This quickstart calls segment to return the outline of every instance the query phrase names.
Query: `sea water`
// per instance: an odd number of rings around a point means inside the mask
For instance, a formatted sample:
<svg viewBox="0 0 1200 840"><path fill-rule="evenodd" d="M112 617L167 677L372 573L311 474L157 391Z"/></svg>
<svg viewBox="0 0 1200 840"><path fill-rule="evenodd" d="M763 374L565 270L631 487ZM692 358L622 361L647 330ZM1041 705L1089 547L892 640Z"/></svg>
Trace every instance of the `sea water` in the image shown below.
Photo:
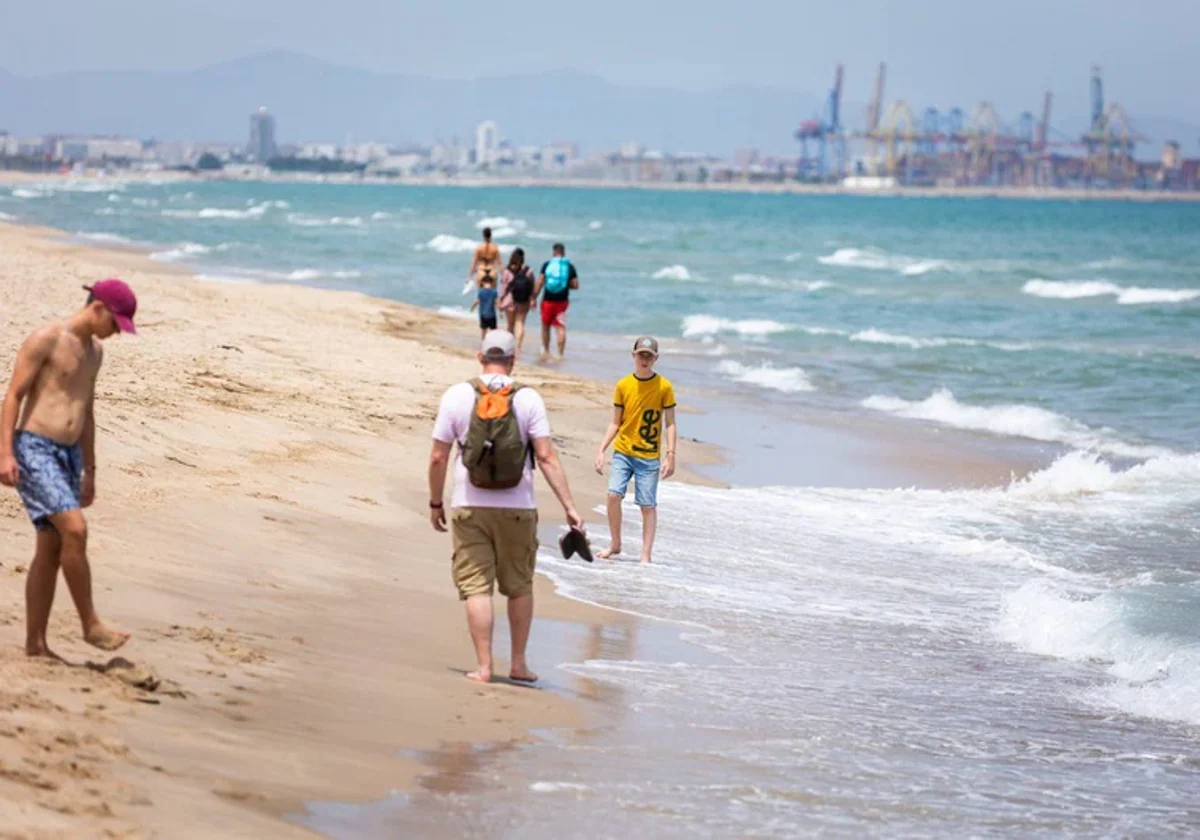
<svg viewBox="0 0 1200 840"><path fill-rule="evenodd" d="M1165 836L1200 832L1200 505L1200 206L1187 204L783 196L495 188L468 189L316 184L204 183L104 185L89 181L0 190L0 211L106 244L132 242L215 278L344 287L464 314L460 289L480 227L490 225L505 252L519 244L539 266L553 241L564 241L583 282L572 302L571 325L619 345L645 331L664 341L663 366L682 393L721 394L710 407L787 416L804 412L945 430L1042 447L1043 469L1000 487L945 492L873 486L867 469L860 488L787 486L804 470L780 462L767 474L740 473L732 490L664 485L657 563L588 566L543 555L541 565L570 595L672 623L702 656L644 656L631 639L606 639L549 683L600 686L622 711L605 727L498 754L472 767L480 783L470 795L434 788L362 811L320 811L316 825L341 838L425 834L572 836L1067 834ZM746 427L729 422L714 440L735 450ZM636 511L630 511L627 540L637 544Z"/></svg>

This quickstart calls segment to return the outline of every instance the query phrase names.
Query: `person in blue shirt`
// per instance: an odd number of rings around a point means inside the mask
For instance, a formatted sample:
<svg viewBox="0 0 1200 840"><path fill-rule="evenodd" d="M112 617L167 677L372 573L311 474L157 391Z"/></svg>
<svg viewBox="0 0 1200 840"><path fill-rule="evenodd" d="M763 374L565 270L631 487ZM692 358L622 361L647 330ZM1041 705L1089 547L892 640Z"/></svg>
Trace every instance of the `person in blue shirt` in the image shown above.
<svg viewBox="0 0 1200 840"><path fill-rule="evenodd" d="M480 328L483 336L487 336L488 331L497 329L497 321L496 304L498 295L495 275L485 275L480 278L480 284L476 299L471 306L471 312L478 308Z"/></svg>

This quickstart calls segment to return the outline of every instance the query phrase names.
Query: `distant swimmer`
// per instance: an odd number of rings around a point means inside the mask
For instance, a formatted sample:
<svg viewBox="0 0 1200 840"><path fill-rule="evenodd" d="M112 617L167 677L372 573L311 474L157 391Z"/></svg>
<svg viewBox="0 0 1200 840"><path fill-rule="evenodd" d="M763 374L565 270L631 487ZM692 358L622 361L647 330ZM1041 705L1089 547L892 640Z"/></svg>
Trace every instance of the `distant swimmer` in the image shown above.
<svg viewBox="0 0 1200 840"><path fill-rule="evenodd" d="M579 289L579 279L575 267L565 255L565 247L561 242L553 245L552 258L543 264L535 291L535 297L544 291L541 306L543 356L549 356L551 327L555 329L557 336L557 351L560 358L564 355L567 338L567 314L570 291Z"/></svg>
<svg viewBox="0 0 1200 840"><path fill-rule="evenodd" d="M499 278L502 267L502 261L499 248L492 240L492 231L490 227L484 227L482 233L483 241L475 250L467 281L463 290L463 295L467 294L478 285L484 277L490 277L498 283Z"/></svg>
<svg viewBox="0 0 1200 840"><path fill-rule="evenodd" d="M101 341L121 332L135 333L136 296L124 282L109 278L90 287L86 305L65 321L55 322L34 331L21 346L0 414L0 483L16 489L36 530L36 551L26 581L27 631L26 654L53 657L46 635L60 567L81 620L84 640L106 652L122 647L130 635L105 626L94 609L87 551L87 525L82 510L92 505L96 492L96 468L94 400L96 379L102 363Z"/></svg>
<svg viewBox="0 0 1200 840"><path fill-rule="evenodd" d="M608 488L607 509L611 538L610 546L598 555L602 560L621 554L622 502L631 480L635 483L635 503L641 509L643 521L641 563L650 563L657 529L657 494L659 479L668 479L674 474L677 431L675 420L676 399L671 382L654 371L659 348L655 338L643 335L633 345L634 372L619 381L615 390L612 420L595 457L595 470L602 475L606 450L615 441ZM665 430L665 452L662 444Z"/></svg>

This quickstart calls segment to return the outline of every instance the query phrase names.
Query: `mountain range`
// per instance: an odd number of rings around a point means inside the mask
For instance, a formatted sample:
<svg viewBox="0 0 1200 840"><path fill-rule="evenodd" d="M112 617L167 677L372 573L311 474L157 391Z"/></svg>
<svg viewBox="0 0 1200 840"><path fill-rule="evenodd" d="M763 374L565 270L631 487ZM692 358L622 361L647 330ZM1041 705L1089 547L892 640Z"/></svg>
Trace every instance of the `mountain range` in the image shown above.
<svg viewBox="0 0 1200 840"><path fill-rule="evenodd" d="M337 65L292 52L270 52L186 71L117 71L79 72L24 77L0 70L0 129L15 134L71 133L124 135L142 138L236 141L247 138L249 114L263 104L276 116L279 142L360 142L373 140L395 144L424 144L458 137L468 141L478 121L491 118L515 144L575 141L588 151L611 149L630 141L673 151L700 151L728 155L741 147L756 147L768 153L794 154L798 148L791 135L799 121L820 112L823 98L810 92L742 84L702 92L613 84L596 75L573 70L461 80L381 73ZM1142 154L1156 155L1163 139L1179 139L1191 155L1200 128L1182 120L1134 116L1138 129L1154 141ZM852 128L861 122L862 104L846 103L842 110ZM1082 115L1065 114L1055 125L1082 125Z"/></svg>

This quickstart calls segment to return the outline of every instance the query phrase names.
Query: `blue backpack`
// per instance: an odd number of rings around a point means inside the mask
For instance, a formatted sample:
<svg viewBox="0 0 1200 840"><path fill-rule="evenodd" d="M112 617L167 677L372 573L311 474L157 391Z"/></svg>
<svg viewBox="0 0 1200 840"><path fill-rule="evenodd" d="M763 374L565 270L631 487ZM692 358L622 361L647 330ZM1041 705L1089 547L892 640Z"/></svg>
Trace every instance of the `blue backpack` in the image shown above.
<svg viewBox="0 0 1200 840"><path fill-rule="evenodd" d="M569 283L571 266L570 261L564 257L553 257L548 263L545 272L546 281L545 286L546 291L553 294L558 294L567 289Z"/></svg>

